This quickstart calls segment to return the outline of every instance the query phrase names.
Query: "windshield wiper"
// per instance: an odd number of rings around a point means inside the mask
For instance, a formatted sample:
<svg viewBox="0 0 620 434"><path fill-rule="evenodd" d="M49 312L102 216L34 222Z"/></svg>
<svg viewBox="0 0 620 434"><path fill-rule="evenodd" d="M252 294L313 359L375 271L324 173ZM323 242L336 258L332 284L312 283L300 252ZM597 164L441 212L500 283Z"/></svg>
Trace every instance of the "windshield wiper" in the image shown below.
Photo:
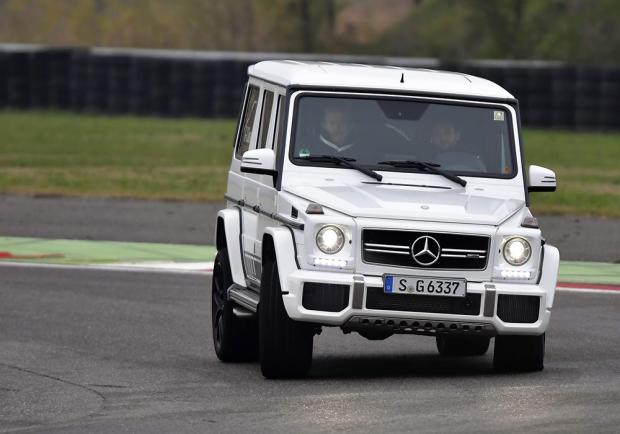
<svg viewBox="0 0 620 434"><path fill-rule="evenodd" d="M342 165L356 170L379 181L381 181L383 177L378 173L372 170L358 165L354 163L356 160L352 158L340 157L332 155L312 155L314 156L295 157L294 160L304 160L313 162L324 163L333 163Z"/></svg>
<svg viewBox="0 0 620 434"><path fill-rule="evenodd" d="M380 162L377 164L388 165L393 167L402 168L414 168L440 175L464 187L467 183L467 181L457 176L444 171L438 168L440 165L435 163L431 163L413 160L389 160Z"/></svg>

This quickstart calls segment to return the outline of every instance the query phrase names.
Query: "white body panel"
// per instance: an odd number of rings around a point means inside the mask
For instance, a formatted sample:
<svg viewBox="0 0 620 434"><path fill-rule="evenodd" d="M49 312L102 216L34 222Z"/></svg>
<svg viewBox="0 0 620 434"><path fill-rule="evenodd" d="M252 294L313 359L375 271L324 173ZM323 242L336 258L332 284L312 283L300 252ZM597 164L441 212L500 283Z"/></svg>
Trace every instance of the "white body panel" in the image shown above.
<svg viewBox="0 0 620 434"><path fill-rule="evenodd" d="M239 155L233 156L228 181L228 210L220 211L225 219L227 240L235 283L259 291L263 237L267 234L273 239L286 313L293 319L320 324L342 326L354 315L452 321L466 320L492 325L498 334L542 334L547 327L554 298L560 255L555 247L543 244L540 229L520 225L529 215L517 113L510 94L492 82L462 74L397 68L306 62L260 62L249 68L249 85L260 88L260 95L249 146L250 150L269 146L280 151L275 153L279 184L274 188L274 178L268 175L241 172ZM461 103L471 105L491 103L510 113L515 168L514 177L464 177L468 184L463 187L437 174L391 171L378 171L384 177L379 184L354 169L293 164L288 156L293 120L292 113L282 110L286 93L285 87L295 87L288 95L287 107L293 107L295 100L301 93L333 95L349 95L353 88L358 95L370 96L397 94L399 98L408 98L407 92L419 100ZM415 266L399 267L365 262L363 258L362 233L363 229L379 229L482 236L489 238L486 265L483 269L435 269ZM467 279L469 293L482 295L479 315L462 315L366 309L366 287L383 287L383 274ZM501 320L494 311L484 317L483 310L491 289L496 298L500 295L527 295L540 297L538 321L530 323L508 323ZM303 287L306 282L348 285L350 289L348 306L338 312L310 310L303 307ZM327 257L317 248L316 234L326 224L338 226L342 230L345 243L343 248L327 258L338 264L335 268L320 261ZM531 255L524 265L511 266L502 253L504 244L512 237L520 237L531 244ZM354 281L363 281L364 295L361 307L353 308ZM260 121L266 92L276 93L270 116ZM309 203L321 204L324 214L306 214ZM539 168L530 173L530 177L551 176ZM279 135L280 122L285 133ZM488 99L485 103L475 98ZM497 310L497 299L492 304ZM248 156L257 156L253 150Z"/></svg>
<svg viewBox="0 0 620 434"><path fill-rule="evenodd" d="M415 187L415 180L412 175L405 182L412 183L412 187L401 185L388 185L394 179L389 172L382 172L384 176L383 184L365 184L351 185L351 179L348 183L334 174L329 182L319 178L314 185L301 184L295 185L285 184L282 189L298 196L350 216L384 219L400 219L409 221L414 220L424 222L449 222L486 225L498 225L524 206L524 200L510 198L506 198L506 191L496 192L481 188L477 191L471 188L443 190ZM436 185L446 185L446 180L437 175L426 175L426 182L432 181ZM309 175L300 173L298 179Z"/></svg>
<svg viewBox="0 0 620 434"><path fill-rule="evenodd" d="M461 73L385 66L375 66L351 64L338 64L327 62L300 62L283 60L260 62L249 67L248 75L286 86L342 88L353 88L362 90L375 89L390 90L399 92L443 94L448 95L471 95L490 98L514 98L511 94L497 84L485 79Z"/></svg>
<svg viewBox="0 0 620 434"><path fill-rule="evenodd" d="M493 325L498 334L542 334L548 325L555 294L559 264L559 255L555 247L545 246L545 261L542 270L542 277L539 284L500 283L492 281L468 282L468 293L482 293L482 306L488 293L485 286L492 285L497 298L500 294L516 295L532 295L541 297L539 317L535 323L506 323L500 319L495 311L491 317L484 316L482 311L476 316L399 311L363 309L352 309L351 304L341 312L319 312L305 309L302 305L303 282L316 282L347 285L351 287L349 299L353 298L354 276L362 276L364 280L364 289L371 287L383 287L382 277L346 273L303 270L297 269L293 259L285 253L290 252L290 248L281 246L278 256L278 267L280 271L289 270L286 278L281 278L284 304L289 316L297 320L337 326L343 325L354 315L407 318L419 320L464 320ZM363 307L366 305L366 292L364 291Z"/></svg>

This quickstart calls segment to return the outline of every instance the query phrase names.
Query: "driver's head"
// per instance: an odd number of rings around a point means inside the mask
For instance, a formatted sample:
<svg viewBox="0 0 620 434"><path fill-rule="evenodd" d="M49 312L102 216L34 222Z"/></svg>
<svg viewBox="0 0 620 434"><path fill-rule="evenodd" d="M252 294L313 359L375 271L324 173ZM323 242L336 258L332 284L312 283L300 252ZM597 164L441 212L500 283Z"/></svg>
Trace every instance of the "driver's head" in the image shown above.
<svg viewBox="0 0 620 434"><path fill-rule="evenodd" d="M352 126L352 118L349 112L339 107L329 106L325 108L321 122L321 128L323 136L328 140L334 143L342 145L348 142L351 134Z"/></svg>
<svg viewBox="0 0 620 434"><path fill-rule="evenodd" d="M460 132L455 128L453 124L447 121L439 121L434 124L431 130L430 142L433 146L441 151L448 151L454 149L460 139Z"/></svg>

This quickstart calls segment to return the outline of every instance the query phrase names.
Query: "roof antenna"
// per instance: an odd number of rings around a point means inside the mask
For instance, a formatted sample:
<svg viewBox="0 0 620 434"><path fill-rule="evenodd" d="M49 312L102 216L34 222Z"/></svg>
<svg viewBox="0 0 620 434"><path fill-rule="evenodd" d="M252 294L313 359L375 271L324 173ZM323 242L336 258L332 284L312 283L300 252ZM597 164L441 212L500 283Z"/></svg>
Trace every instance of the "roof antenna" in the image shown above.
<svg viewBox="0 0 620 434"><path fill-rule="evenodd" d="M404 71L401 76L400 83L404 83Z"/></svg>

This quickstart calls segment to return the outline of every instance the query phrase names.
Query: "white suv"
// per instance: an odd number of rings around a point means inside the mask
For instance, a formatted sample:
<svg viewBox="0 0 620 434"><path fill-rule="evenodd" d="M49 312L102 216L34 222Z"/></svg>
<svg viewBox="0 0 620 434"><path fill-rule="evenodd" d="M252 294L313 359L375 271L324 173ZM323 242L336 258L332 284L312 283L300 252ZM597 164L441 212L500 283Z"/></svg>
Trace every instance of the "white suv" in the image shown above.
<svg viewBox="0 0 620 434"><path fill-rule="evenodd" d="M483 79L458 73L379 66L289 61L267 61L251 66L228 178L227 207L218 212L212 296L213 335L216 354L223 361L260 359L263 374L269 378L305 375L311 366L313 338L325 326L338 326L346 333L354 331L369 339L384 339L396 333L434 336L442 356L472 356L484 354L495 336L494 365L497 370L542 370L546 333L553 303L559 263L559 250L545 243L537 222L528 209L528 192L556 190L555 173L536 165L525 169L517 100L500 86Z"/></svg>

